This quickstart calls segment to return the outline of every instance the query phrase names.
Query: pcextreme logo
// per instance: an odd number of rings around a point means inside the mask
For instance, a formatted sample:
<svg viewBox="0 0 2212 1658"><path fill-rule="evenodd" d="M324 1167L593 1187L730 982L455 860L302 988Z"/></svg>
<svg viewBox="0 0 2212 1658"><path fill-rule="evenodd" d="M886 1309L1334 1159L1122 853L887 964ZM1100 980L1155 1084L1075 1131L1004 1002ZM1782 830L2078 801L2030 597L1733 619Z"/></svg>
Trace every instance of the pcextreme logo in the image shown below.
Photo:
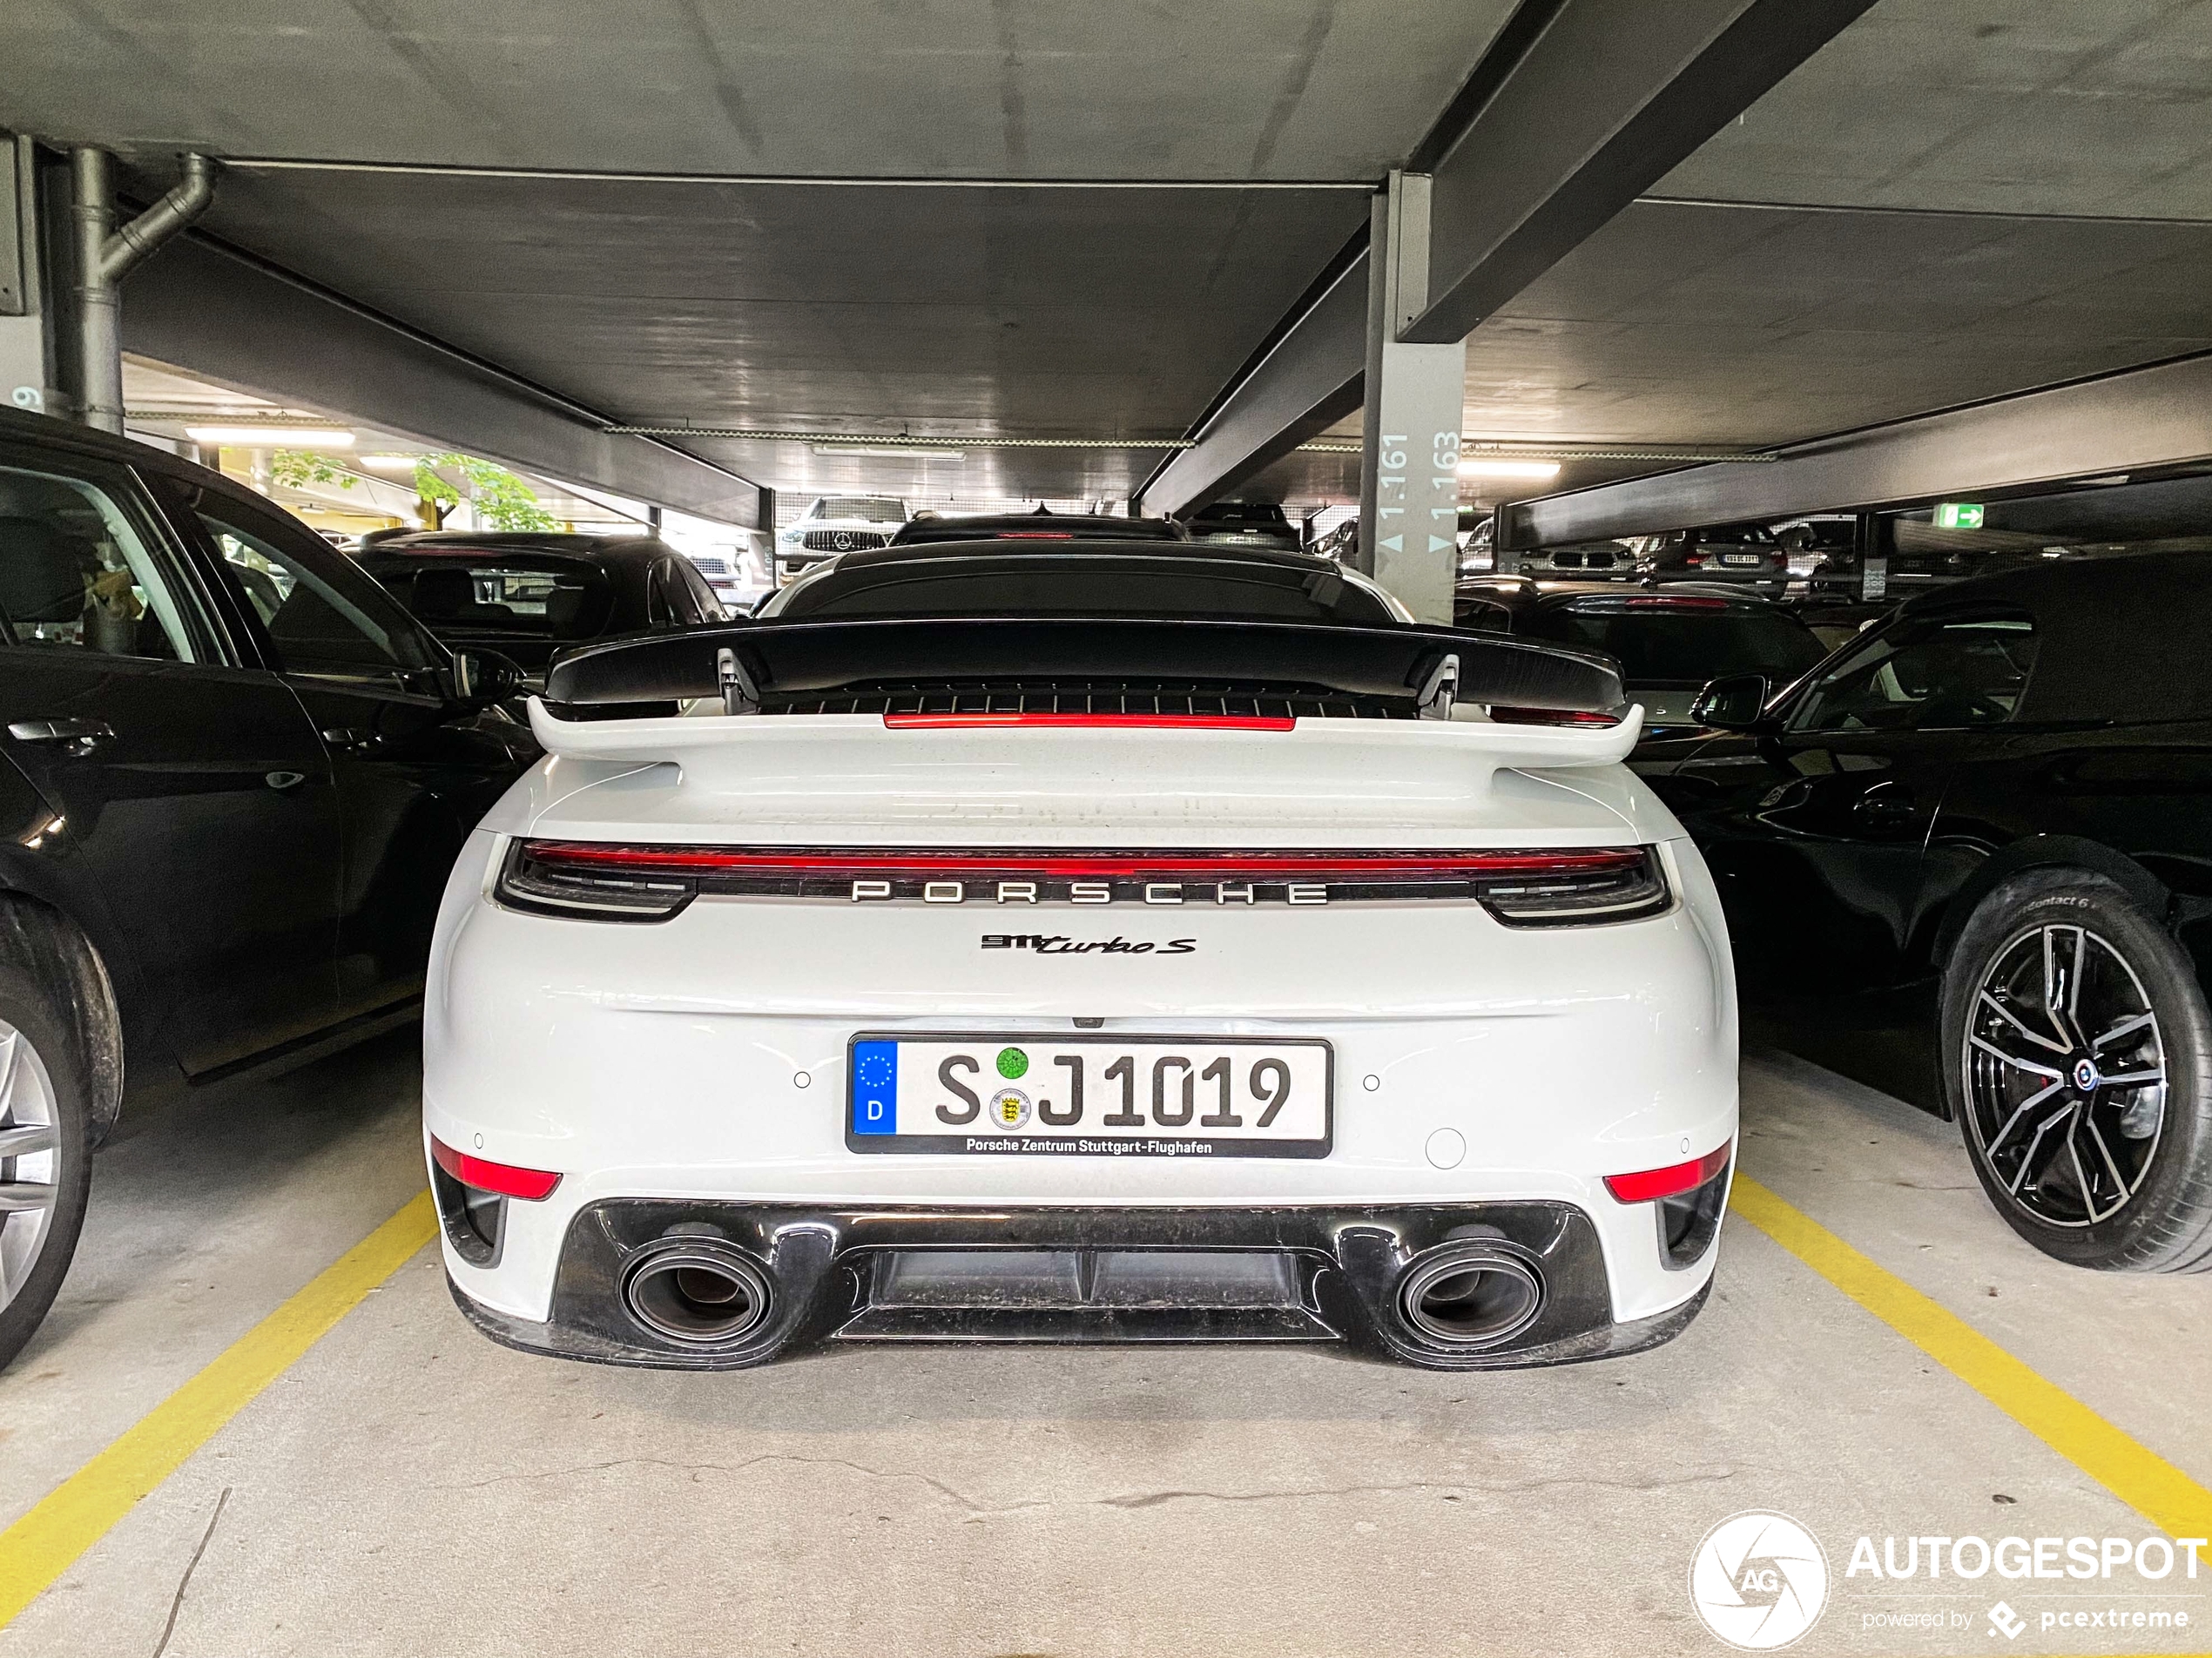
<svg viewBox="0 0 2212 1658"><path fill-rule="evenodd" d="M1701 1620L1716 1638L1744 1651L1770 1651L1793 1645L1815 1626L1827 1603L1830 1572L1824 1550L1810 1532L1787 1515L1750 1510L1725 1519L1707 1533L1694 1554L1689 1577L1690 1598Z"/></svg>

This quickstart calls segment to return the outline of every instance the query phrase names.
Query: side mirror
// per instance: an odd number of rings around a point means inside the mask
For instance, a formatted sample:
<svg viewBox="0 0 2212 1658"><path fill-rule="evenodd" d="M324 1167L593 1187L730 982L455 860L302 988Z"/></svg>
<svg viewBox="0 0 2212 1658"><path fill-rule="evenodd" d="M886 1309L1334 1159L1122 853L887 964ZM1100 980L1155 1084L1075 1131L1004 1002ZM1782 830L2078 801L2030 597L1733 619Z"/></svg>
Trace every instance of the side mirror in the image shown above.
<svg viewBox="0 0 2212 1658"><path fill-rule="evenodd" d="M1743 673L1720 677L1707 683L1692 701L1689 716L1696 725L1723 731L1749 731L1761 723L1772 689L1767 676L1758 673Z"/></svg>
<svg viewBox="0 0 2212 1658"><path fill-rule="evenodd" d="M490 706L514 694L526 677L519 664L500 652L478 647L456 648L452 653L453 701L460 711L473 711Z"/></svg>

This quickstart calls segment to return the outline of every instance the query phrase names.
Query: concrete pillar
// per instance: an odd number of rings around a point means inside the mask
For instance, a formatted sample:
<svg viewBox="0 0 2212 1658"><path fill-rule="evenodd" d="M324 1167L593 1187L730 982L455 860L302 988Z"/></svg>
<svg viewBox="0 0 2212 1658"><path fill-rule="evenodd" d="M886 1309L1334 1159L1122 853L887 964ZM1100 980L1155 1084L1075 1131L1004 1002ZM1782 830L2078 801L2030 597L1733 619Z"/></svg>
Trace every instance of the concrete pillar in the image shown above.
<svg viewBox="0 0 2212 1658"><path fill-rule="evenodd" d="M1465 344L1414 345L1401 342L1399 333L1426 309L1429 261L1429 177L1393 171L1372 207L1359 546L1359 565L1426 622L1450 623L1457 564L1456 538L1460 430L1465 393Z"/></svg>
<svg viewBox="0 0 2212 1658"><path fill-rule="evenodd" d="M44 296L41 253L44 233L35 145L30 138L0 137L0 404L30 412L48 411L60 401L54 338Z"/></svg>

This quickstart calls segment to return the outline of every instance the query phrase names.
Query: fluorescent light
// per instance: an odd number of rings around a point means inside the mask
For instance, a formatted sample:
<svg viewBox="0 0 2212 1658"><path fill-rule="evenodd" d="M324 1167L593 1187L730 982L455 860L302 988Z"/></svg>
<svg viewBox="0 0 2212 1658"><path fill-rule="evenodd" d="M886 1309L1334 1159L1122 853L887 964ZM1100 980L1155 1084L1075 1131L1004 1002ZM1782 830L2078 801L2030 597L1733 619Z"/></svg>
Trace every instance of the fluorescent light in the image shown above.
<svg viewBox="0 0 2212 1658"><path fill-rule="evenodd" d="M411 455L390 454L371 454L358 457L361 465L376 469L410 470L415 466L418 457Z"/></svg>
<svg viewBox="0 0 2212 1658"><path fill-rule="evenodd" d="M1560 462L1545 461L1477 458L1461 461L1458 468L1462 477L1543 481L1555 478L1561 469Z"/></svg>
<svg viewBox="0 0 2212 1658"><path fill-rule="evenodd" d="M356 441L354 431L343 428L291 425L213 425L185 427L187 436L195 441L218 446L253 447L350 447Z"/></svg>
<svg viewBox="0 0 2212 1658"><path fill-rule="evenodd" d="M903 447L816 443L811 446L813 453L821 455L861 455L880 457L964 460L964 451L955 448L927 448L915 446Z"/></svg>

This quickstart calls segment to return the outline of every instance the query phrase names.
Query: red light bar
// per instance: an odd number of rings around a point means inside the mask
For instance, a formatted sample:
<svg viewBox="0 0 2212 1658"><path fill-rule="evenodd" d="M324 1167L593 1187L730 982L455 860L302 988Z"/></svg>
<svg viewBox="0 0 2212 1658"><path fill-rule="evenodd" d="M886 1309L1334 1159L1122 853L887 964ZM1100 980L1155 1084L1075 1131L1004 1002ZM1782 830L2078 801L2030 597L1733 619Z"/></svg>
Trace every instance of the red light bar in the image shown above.
<svg viewBox="0 0 2212 1658"><path fill-rule="evenodd" d="M766 853L712 847L617 846L594 843L531 842L525 848L533 860L576 867L816 878L904 873L927 877L972 874L1033 875L1077 880L1186 876L1203 879L1263 877L1345 882L1482 879L1501 876L1551 876L1602 873L1638 866L1646 856L1641 848L1458 853L1361 853L1339 852L1144 855L1141 853L1071 853L825 850Z"/></svg>
<svg viewBox="0 0 2212 1658"><path fill-rule="evenodd" d="M451 1177L464 1185L525 1201L541 1201L553 1193L563 1177L559 1173L508 1165L462 1153L431 1136L431 1147L435 1163Z"/></svg>
<svg viewBox="0 0 2212 1658"><path fill-rule="evenodd" d="M995 539L1005 539L1068 541L1075 538L1072 532L1025 530L1000 531Z"/></svg>
<svg viewBox="0 0 2212 1658"><path fill-rule="evenodd" d="M1571 711L1492 705L1487 711L1493 722L1580 728L1609 727L1618 725L1622 717L1609 713L1582 711Z"/></svg>
<svg viewBox="0 0 2212 1658"><path fill-rule="evenodd" d="M1654 1201L1693 1190L1717 1176L1729 1164L1731 1145L1725 1142L1721 1147L1700 1158L1656 1169L1605 1177L1605 1183L1616 1202L1629 1203Z"/></svg>
<svg viewBox="0 0 2212 1658"><path fill-rule="evenodd" d="M1162 728L1285 731L1295 729L1297 719L1288 717L1063 712L995 712L891 713L882 716L888 729L924 729L974 727L1116 728Z"/></svg>

